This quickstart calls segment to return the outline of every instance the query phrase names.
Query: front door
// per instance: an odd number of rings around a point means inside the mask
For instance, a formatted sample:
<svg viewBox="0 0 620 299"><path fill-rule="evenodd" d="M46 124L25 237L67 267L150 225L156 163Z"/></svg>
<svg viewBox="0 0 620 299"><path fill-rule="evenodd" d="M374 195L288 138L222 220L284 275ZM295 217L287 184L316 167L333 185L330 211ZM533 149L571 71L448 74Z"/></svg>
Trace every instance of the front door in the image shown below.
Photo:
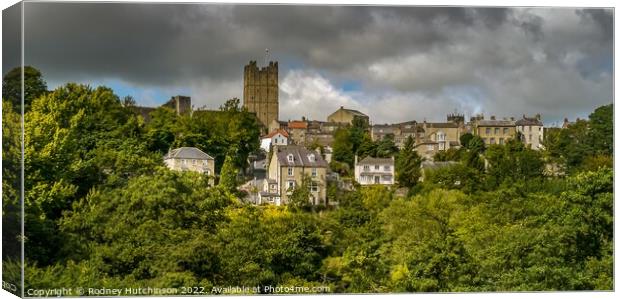
<svg viewBox="0 0 620 299"><path fill-rule="evenodd" d="M380 177L378 176L374 176L374 183L376 184L380 184Z"/></svg>

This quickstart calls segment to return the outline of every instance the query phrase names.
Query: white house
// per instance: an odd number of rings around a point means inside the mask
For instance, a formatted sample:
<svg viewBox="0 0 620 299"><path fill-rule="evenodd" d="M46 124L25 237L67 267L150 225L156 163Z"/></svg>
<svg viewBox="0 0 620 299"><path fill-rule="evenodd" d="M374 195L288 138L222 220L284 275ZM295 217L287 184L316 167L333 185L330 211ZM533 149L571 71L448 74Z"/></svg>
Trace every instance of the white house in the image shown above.
<svg viewBox="0 0 620 299"><path fill-rule="evenodd" d="M269 152L270 149L272 145L279 146L284 146L288 145L289 139L289 135L285 130L281 129L276 129L267 135L262 137L261 140L261 148L267 152Z"/></svg>
<svg viewBox="0 0 620 299"><path fill-rule="evenodd" d="M541 120L540 114L538 114L533 118L529 118L524 115L522 119L515 122L517 132L519 132L523 143L531 146L531 149L538 150L543 148L542 143L544 139L544 126Z"/></svg>
<svg viewBox="0 0 620 299"><path fill-rule="evenodd" d="M394 157L388 158L380 158L366 157L358 162L358 157L355 155L355 180L362 185L393 185L395 180Z"/></svg>

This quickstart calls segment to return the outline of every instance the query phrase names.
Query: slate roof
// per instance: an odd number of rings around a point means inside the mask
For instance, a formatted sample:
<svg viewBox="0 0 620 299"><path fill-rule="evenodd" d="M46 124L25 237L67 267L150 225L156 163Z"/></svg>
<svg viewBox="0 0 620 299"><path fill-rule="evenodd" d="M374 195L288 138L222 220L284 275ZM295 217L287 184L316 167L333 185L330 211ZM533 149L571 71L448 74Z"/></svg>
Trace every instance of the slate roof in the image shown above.
<svg viewBox="0 0 620 299"><path fill-rule="evenodd" d="M427 123L427 126L434 128L457 128L458 126L459 125L453 122L446 122L444 123Z"/></svg>
<svg viewBox="0 0 620 299"><path fill-rule="evenodd" d="M280 166L302 167L314 167L325 168L329 165L327 163L319 153L313 151L301 146L286 146L278 148L277 156L278 160ZM293 155L293 162L288 162L288 157L289 153ZM308 156L314 153L314 162L310 161Z"/></svg>
<svg viewBox="0 0 620 299"><path fill-rule="evenodd" d="M209 160L213 160L214 158L197 148L193 147L182 147L180 148L174 149L168 152L164 157L164 159L188 159Z"/></svg>
<svg viewBox="0 0 620 299"><path fill-rule="evenodd" d="M515 124L518 126L543 126L543 124L539 119L535 118L530 118L524 117L524 118L517 121L516 122Z"/></svg>
<svg viewBox="0 0 620 299"><path fill-rule="evenodd" d="M360 161L358 161L357 165L381 165L388 164L393 165L395 161L391 158L377 158L366 156L368 157L366 157Z"/></svg>
<svg viewBox="0 0 620 299"><path fill-rule="evenodd" d="M510 127L515 126L515 121L505 120L479 120L477 124L477 126L486 127Z"/></svg>

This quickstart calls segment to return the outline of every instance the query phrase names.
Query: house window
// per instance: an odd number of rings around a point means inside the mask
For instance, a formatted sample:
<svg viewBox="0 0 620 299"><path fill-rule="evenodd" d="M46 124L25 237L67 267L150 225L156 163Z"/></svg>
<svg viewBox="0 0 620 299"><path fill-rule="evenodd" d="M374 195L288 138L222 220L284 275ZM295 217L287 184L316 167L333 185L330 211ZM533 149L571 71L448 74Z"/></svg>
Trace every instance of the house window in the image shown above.
<svg viewBox="0 0 620 299"><path fill-rule="evenodd" d="M368 165L364 165L363 168L364 171L369 171L370 170L370 166Z"/></svg>
<svg viewBox="0 0 620 299"><path fill-rule="evenodd" d="M188 164L185 162L188 162L184 159L181 160L183 165L184 165Z"/></svg>
<svg viewBox="0 0 620 299"><path fill-rule="evenodd" d="M503 134L508 134L508 128L504 128L503 130Z"/></svg>
<svg viewBox="0 0 620 299"><path fill-rule="evenodd" d="M208 170L206 170L206 174L209 175L210 175L210 171Z"/></svg>
<svg viewBox="0 0 620 299"><path fill-rule="evenodd" d="M487 143L487 138L483 138L483 141L486 145Z"/></svg>
<svg viewBox="0 0 620 299"><path fill-rule="evenodd" d="M504 138L499 138L499 144L502 145L504 144Z"/></svg>
<svg viewBox="0 0 620 299"><path fill-rule="evenodd" d="M295 187L295 181L291 180L289 181L287 181L287 190L293 190Z"/></svg>
<svg viewBox="0 0 620 299"><path fill-rule="evenodd" d="M292 154L290 154L287 156L288 162L292 162L290 163L294 162L294 158Z"/></svg>
<svg viewBox="0 0 620 299"><path fill-rule="evenodd" d="M528 128L527 131L531 131L531 126L526 127Z"/></svg>
<svg viewBox="0 0 620 299"><path fill-rule="evenodd" d="M293 169L294 168L290 167L288 169L288 176L293 176Z"/></svg>
<svg viewBox="0 0 620 299"><path fill-rule="evenodd" d="M486 130L485 130L487 135L491 134L491 128L486 128Z"/></svg>
<svg viewBox="0 0 620 299"><path fill-rule="evenodd" d="M312 176L315 177L317 176L317 169L316 168L312 168Z"/></svg>
<svg viewBox="0 0 620 299"><path fill-rule="evenodd" d="M310 191L313 192L318 192L319 190L319 188L317 182L311 182L310 185Z"/></svg>
<svg viewBox="0 0 620 299"><path fill-rule="evenodd" d="M528 142L531 142L532 141L532 137L531 133L528 137Z"/></svg>
<svg viewBox="0 0 620 299"><path fill-rule="evenodd" d="M192 162L193 165L196 165L197 160L193 159Z"/></svg>
<svg viewBox="0 0 620 299"><path fill-rule="evenodd" d="M392 168L388 165L385 165L384 167L384 171L390 171L391 169Z"/></svg>
<svg viewBox="0 0 620 299"><path fill-rule="evenodd" d="M494 132L496 136L497 135L498 135L500 131L500 129L499 128L495 128Z"/></svg>
<svg viewBox="0 0 620 299"><path fill-rule="evenodd" d="M495 144L495 138L490 138L490 142L491 144Z"/></svg>
<svg viewBox="0 0 620 299"><path fill-rule="evenodd" d="M441 132L439 132L438 135L438 140L441 141L445 141L445 133Z"/></svg>
<svg viewBox="0 0 620 299"><path fill-rule="evenodd" d="M375 170L379 170L380 168L380 166L379 165L375 165L374 168Z"/></svg>

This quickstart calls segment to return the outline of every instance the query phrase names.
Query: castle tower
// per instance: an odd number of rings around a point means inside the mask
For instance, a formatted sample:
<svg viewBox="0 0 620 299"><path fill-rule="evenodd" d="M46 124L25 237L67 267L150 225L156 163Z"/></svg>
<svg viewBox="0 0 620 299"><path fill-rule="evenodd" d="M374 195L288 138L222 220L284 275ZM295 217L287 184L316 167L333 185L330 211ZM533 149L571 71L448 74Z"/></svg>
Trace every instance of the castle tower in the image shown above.
<svg viewBox="0 0 620 299"><path fill-rule="evenodd" d="M244 81L243 106L250 112L254 112L262 125L267 129L273 120L278 120L279 114L279 105L278 70L278 62L270 61L268 66L258 68L256 61L250 61L250 63L244 67Z"/></svg>

